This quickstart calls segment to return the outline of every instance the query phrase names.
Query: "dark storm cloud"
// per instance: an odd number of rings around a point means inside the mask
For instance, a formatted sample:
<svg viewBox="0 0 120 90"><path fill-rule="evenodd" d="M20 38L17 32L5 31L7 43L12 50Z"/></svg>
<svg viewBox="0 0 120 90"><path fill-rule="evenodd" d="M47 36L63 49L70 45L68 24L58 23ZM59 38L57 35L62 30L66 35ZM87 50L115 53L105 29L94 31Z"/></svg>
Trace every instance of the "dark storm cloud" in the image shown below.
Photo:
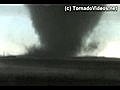
<svg viewBox="0 0 120 90"><path fill-rule="evenodd" d="M50 5L46 6L42 5L39 5L35 6L31 5L29 6L28 6L30 10L34 26L36 29L36 33L38 33L40 37L41 41L41 44L45 45L45 50L42 51L42 54L41 54L38 49L38 53L37 51L36 54L45 56L43 54L44 52L46 57L46 55L49 56L71 56L75 54L78 48L80 48L81 43L81 39L84 35L84 34L93 29L93 28L97 23L98 22L101 15L101 12L65 12L64 9L64 5Z"/></svg>

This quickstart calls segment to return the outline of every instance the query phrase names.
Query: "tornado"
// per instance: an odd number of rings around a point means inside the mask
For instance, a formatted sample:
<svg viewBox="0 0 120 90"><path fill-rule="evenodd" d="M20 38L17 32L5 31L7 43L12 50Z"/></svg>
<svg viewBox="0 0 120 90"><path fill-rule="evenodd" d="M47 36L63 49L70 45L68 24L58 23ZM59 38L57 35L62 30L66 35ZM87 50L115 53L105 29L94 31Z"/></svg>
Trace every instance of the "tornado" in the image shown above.
<svg viewBox="0 0 120 90"><path fill-rule="evenodd" d="M102 12L89 11L69 12L65 12L64 10L65 4L60 4L58 5L54 4L44 5L37 4L39 5L29 5L27 6L29 9L33 23L34 29L35 27L36 32L39 36L41 42L42 48L38 50L34 50L32 54L32 55L50 57L50 56L59 57L72 57L76 56L76 52L80 49L82 41L82 37L89 32L93 31L92 30L97 24L101 16ZM68 4L66 5L70 5L72 4ZM76 5L80 5L82 4L78 4ZM84 5L83 3L82 5Z"/></svg>

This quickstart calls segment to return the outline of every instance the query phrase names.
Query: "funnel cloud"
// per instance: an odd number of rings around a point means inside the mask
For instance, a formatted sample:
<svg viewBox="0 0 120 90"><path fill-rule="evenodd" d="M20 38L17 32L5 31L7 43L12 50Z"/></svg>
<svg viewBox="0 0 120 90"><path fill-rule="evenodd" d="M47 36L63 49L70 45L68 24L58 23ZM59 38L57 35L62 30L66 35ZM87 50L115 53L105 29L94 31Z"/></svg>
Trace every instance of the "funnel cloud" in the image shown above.
<svg viewBox="0 0 120 90"><path fill-rule="evenodd" d="M82 42L82 38L87 32L91 32L94 27L95 27L99 20L101 16L102 12L65 12L64 10L64 6L66 5L57 5L53 4L55 5L35 5L37 6L32 5L28 5L28 7L30 11L32 20L33 20L33 24L35 28L36 32L40 37L41 43L43 46L43 48L34 52L34 55L41 56L47 56L47 57L51 56L56 57L54 56L61 57L67 57L76 56L76 52L80 51L81 44ZM33 56L33 53L32 54Z"/></svg>

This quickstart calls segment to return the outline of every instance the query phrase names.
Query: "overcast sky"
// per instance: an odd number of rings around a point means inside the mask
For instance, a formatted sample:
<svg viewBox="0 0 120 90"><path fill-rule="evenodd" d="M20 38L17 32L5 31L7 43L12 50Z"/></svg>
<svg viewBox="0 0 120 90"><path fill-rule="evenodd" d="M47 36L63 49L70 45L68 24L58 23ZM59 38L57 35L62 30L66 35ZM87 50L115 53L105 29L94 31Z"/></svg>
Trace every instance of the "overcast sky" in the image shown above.
<svg viewBox="0 0 120 90"><path fill-rule="evenodd" d="M118 11L116 13L115 11L105 12L103 13L101 19L100 19L98 24L97 24L93 30L93 32L88 34L90 35L88 36L86 35L84 39L85 42L83 44L81 48L82 48L82 52L81 50L79 54L77 55L79 56L97 56L112 57L119 57L120 59L120 4L113 5L115 4L111 4L112 7L114 5L115 6L117 5L118 7ZM96 49L90 49L89 51L90 45L91 43L95 43L98 44ZM108 6L110 6L109 4Z"/></svg>
<svg viewBox="0 0 120 90"><path fill-rule="evenodd" d="M40 44L38 39L38 35L35 34L35 30L32 24L32 20L31 20L29 11L28 10L24 5L9 5L11 4L3 5L1 3L0 8L0 55L19 55L23 54L27 52L25 48L26 46L29 47L33 45L35 45L39 46Z"/></svg>

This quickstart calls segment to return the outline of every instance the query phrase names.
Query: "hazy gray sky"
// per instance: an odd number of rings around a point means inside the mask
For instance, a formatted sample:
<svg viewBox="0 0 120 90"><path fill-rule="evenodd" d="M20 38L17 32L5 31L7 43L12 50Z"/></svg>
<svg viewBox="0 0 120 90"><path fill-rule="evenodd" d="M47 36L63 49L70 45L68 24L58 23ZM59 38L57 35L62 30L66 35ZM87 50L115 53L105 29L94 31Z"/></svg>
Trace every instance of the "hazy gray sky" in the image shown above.
<svg viewBox="0 0 120 90"><path fill-rule="evenodd" d="M35 45L39 46L40 44L38 38L38 37L35 33L34 26L33 28L31 17L30 19L30 14L27 8L23 5L9 5L11 4L3 5L1 3L0 8L0 55L20 55L25 53L28 51L24 48L27 46L28 47L34 45Z"/></svg>
<svg viewBox="0 0 120 90"><path fill-rule="evenodd" d="M86 35L84 39L84 42L81 48L82 48L82 51L77 55L80 56L97 56L112 57L119 57L120 59L120 4L115 4L117 5L111 4L112 7L113 5L116 6L116 5L118 6L118 10L117 12L113 11L108 12L104 12L99 22L95 27L93 30L93 32L89 33L89 36ZM96 45L99 47L95 49L89 49L91 48L90 45L91 43L95 43L99 45ZM107 5L110 6L110 4Z"/></svg>

